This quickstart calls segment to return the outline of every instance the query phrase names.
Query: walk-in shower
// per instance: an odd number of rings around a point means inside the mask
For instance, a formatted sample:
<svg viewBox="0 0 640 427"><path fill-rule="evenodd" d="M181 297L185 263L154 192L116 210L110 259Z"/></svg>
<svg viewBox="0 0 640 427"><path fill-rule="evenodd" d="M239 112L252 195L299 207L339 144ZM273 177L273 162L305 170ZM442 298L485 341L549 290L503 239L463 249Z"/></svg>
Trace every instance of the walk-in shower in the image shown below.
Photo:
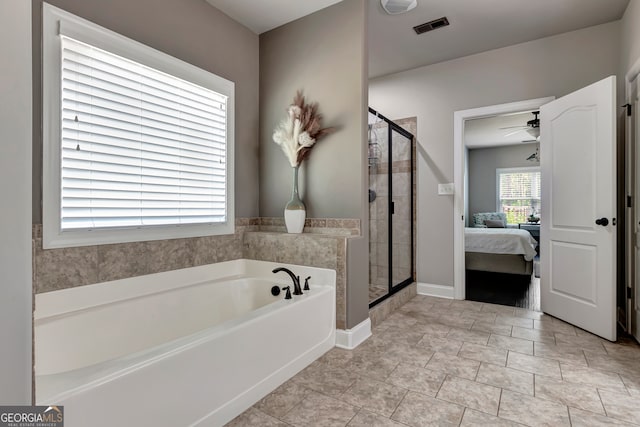
<svg viewBox="0 0 640 427"><path fill-rule="evenodd" d="M369 225L370 237L369 256L370 261L369 304L373 306L414 281L414 135L369 107L368 135L369 179L369 208L370 218Z"/></svg>

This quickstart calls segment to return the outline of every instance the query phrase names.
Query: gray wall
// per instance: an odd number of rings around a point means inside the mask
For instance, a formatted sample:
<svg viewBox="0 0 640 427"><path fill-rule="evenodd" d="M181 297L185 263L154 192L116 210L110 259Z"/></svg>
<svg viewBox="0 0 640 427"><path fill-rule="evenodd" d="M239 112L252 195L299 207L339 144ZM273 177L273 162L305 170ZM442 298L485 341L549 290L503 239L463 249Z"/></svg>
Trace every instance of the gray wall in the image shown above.
<svg viewBox="0 0 640 427"><path fill-rule="evenodd" d="M237 217L258 217L258 126L259 40L257 35L202 0L108 0L48 0L49 3L154 48L235 82L236 109L235 120L235 211ZM41 95L41 0L33 0L34 104L34 108L33 193L33 223L41 223L42 170Z"/></svg>
<svg viewBox="0 0 640 427"><path fill-rule="evenodd" d="M531 144L524 144L502 147L486 148L469 150L468 162L469 174L469 185L468 189L469 207L469 213L468 218L475 213L484 212L494 212L496 209L496 169L501 168L524 167L536 167L541 163L528 161L525 159L535 152L537 144L533 143Z"/></svg>
<svg viewBox="0 0 640 427"><path fill-rule="evenodd" d="M302 89L308 100L317 101L324 118L323 125L338 127L336 132L320 140L301 169L301 196L307 208L307 217L360 218L362 214L363 184L363 144L366 92L363 88L365 78L363 73L366 62L363 12L365 5L364 0L347 0L263 34L260 39L260 217L278 217L283 215L283 210L291 195L291 168L280 148L272 140L273 130L282 119L297 90Z"/></svg>
<svg viewBox="0 0 640 427"><path fill-rule="evenodd" d="M318 102L324 118L323 125L337 128L336 132L320 140L300 171L301 197L305 202L308 217L360 218L363 225L368 224L366 133L367 105L366 0L347 0L260 35L260 217L281 217L291 191L291 168L281 150L272 140L273 129L283 117L297 90L302 89L309 100ZM362 226L363 238L350 240L347 251L348 271L347 296L347 329L352 327L368 317L368 228Z"/></svg>
<svg viewBox="0 0 640 427"><path fill-rule="evenodd" d="M2 61L0 68L0 142L0 192L4 200L0 213L0 234L2 238L0 248L0 286L3 292L0 301L0 405L31 405L32 341L32 314L31 261L31 220L29 214L31 210L31 52L31 3L23 0L3 0L0 4L0 57Z"/></svg>
<svg viewBox="0 0 640 427"><path fill-rule="evenodd" d="M640 0L631 0L621 22L621 38L620 75L623 77L640 57Z"/></svg>
<svg viewBox="0 0 640 427"><path fill-rule="evenodd" d="M617 72L619 67L620 23L614 22L453 60L392 75L370 81L370 105L390 118L418 116L418 260L418 282L453 286L453 196L437 196L437 183L453 182L453 115L455 111L554 95L559 97Z"/></svg>

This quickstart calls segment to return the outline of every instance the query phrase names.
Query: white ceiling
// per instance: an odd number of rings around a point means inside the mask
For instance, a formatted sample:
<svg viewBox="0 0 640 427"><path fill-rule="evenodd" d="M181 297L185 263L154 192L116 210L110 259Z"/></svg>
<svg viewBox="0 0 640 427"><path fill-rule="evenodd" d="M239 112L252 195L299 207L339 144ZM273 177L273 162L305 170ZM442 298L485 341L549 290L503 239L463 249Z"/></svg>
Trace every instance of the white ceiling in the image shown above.
<svg viewBox="0 0 640 427"><path fill-rule="evenodd" d="M379 0L369 0L369 77L376 77L520 43L620 19L630 0L418 0L418 6L410 12L400 15L388 15L382 8ZM337 0L205 0L210 4L259 34L341 1ZM452 25L417 36L412 27L444 16L448 18Z"/></svg>
<svg viewBox="0 0 640 427"><path fill-rule="evenodd" d="M418 7L406 14L392 16L385 13L378 0L369 0L369 77L376 77L418 67L541 38L620 19L630 0L418 0ZM444 16L450 20L450 26L416 36L412 27Z"/></svg>
<svg viewBox="0 0 640 427"><path fill-rule="evenodd" d="M243 24L257 34L260 34L339 2L343 0L205 0L210 4L223 12L235 20Z"/></svg>
<svg viewBox="0 0 640 427"><path fill-rule="evenodd" d="M534 137L519 127L526 126L527 121L532 120L535 116L530 112L519 113L471 120L466 121L464 130L465 146L470 149L479 148L503 146L536 142Z"/></svg>

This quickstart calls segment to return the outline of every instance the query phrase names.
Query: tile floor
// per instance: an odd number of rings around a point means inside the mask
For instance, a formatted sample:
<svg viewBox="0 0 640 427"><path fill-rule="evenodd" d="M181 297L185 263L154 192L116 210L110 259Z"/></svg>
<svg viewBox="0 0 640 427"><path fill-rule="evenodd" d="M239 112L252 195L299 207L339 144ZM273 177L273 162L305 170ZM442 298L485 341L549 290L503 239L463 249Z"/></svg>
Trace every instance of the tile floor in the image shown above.
<svg viewBox="0 0 640 427"><path fill-rule="evenodd" d="M418 295L375 329L372 337L352 351L334 348L231 422L228 426L347 426L351 427L402 426L619 426L640 425L640 347L632 340L623 338L614 344L544 314L519 308L468 301L455 301Z"/></svg>

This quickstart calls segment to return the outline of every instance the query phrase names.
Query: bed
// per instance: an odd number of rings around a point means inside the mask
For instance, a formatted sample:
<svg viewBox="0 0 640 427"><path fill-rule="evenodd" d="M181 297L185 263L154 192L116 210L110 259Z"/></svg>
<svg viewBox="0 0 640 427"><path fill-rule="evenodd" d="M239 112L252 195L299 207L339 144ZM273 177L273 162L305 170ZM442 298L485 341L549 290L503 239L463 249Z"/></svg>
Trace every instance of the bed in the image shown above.
<svg viewBox="0 0 640 427"><path fill-rule="evenodd" d="M473 270L525 275L531 275L533 271L533 260L536 254L536 241L527 230L504 228L485 228L475 227L473 228L465 228L465 266L467 270Z"/></svg>

